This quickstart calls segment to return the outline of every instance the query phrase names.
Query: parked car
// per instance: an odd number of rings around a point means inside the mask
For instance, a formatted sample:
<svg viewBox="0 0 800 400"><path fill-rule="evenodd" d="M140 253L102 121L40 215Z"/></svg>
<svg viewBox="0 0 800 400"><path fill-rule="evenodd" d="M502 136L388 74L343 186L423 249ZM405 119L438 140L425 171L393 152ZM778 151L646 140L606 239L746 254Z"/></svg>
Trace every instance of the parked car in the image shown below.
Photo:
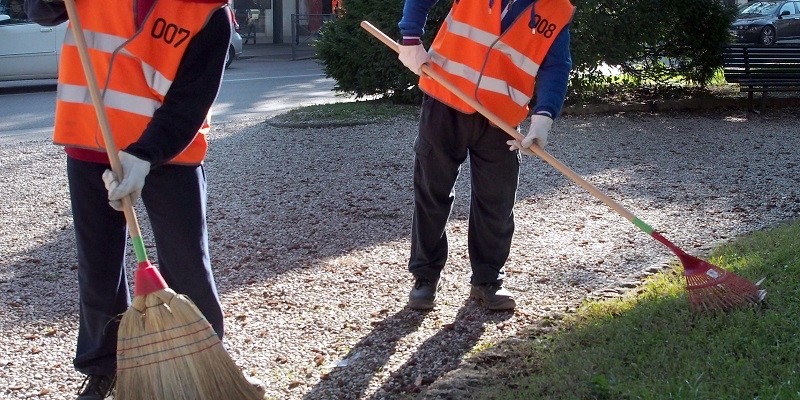
<svg viewBox="0 0 800 400"><path fill-rule="evenodd" d="M225 69L229 67L234 59L240 58L243 53L243 40L240 34L235 30L231 34L231 39L225 65Z"/></svg>
<svg viewBox="0 0 800 400"><path fill-rule="evenodd" d="M240 27L232 7L229 7L230 12L230 16L232 23L232 28L231 37L228 54L226 60L225 67L226 69L230 66L234 59L238 58L242 55L243 51L243 41L241 36L239 32Z"/></svg>
<svg viewBox="0 0 800 400"><path fill-rule="evenodd" d="M66 22L53 27L46 27L33 23L23 15L14 16L9 3L14 0L0 0L0 81L57 78L58 62L62 44L67 27Z"/></svg>
<svg viewBox="0 0 800 400"><path fill-rule="evenodd" d="M58 66L62 45L68 26L67 22L51 27L47 27L36 24L23 15L14 15L9 3L20 0L0 0L0 81L47 79L55 79L58 75ZM231 64L233 60L241 56L243 50L242 39L238 32L238 23L234 23L226 64L226 68Z"/></svg>
<svg viewBox="0 0 800 400"><path fill-rule="evenodd" d="M800 1L757 1L748 3L741 8L735 20L730 27L730 31L735 42L760 44L769 46L778 41L800 38Z"/></svg>

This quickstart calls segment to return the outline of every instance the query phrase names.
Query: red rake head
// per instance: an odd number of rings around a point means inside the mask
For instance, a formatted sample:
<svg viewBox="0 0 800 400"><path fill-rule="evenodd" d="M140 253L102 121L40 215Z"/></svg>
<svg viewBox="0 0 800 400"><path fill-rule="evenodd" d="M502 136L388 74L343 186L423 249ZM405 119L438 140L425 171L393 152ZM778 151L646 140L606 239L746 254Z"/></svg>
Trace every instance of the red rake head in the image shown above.
<svg viewBox="0 0 800 400"><path fill-rule="evenodd" d="M749 304L758 304L764 297L766 292L750 281L735 274L731 273L703 260L685 253L679 256L684 268L684 275L686 279L688 295L692 312L698 313L705 311L728 311Z"/></svg>

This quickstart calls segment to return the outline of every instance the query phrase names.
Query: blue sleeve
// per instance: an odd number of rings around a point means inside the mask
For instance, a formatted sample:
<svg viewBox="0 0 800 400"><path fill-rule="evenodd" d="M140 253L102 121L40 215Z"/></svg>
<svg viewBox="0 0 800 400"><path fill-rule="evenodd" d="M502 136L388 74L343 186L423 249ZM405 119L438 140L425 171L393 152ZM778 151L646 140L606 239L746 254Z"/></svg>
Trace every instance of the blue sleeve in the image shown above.
<svg viewBox="0 0 800 400"><path fill-rule="evenodd" d="M572 67L572 62L570 48L570 33L568 24L559 34L549 50L537 74L535 99L536 103L533 109L533 113L543 112L550 113L553 118L557 118L561 111L566 96L570 72Z"/></svg>
<svg viewBox="0 0 800 400"><path fill-rule="evenodd" d="M418 37L422 36L427 18L427 15L430 10L437 1L438 0L406 0L404 4L402 18L398 25L402 36L414 36Z"/></svg>

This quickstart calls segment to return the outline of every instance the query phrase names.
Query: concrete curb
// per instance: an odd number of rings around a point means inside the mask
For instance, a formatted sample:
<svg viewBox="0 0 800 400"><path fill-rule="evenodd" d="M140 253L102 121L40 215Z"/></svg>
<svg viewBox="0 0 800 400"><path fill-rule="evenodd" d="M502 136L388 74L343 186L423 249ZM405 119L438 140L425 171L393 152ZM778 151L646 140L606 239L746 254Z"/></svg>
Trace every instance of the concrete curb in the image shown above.
<svg viewBox="0 0 800 400"><path fill-rule="evenodd" d="M625 112L648 112L690 110L701 110L731 108L739 108L746 112L748 108L748 99L744 97L739 98L723 97L715 98L704 98L682 99L621 104L596 104L563 107L562 115L582 115ZM800 98L794 97L767 97L766 106L771 107L800 106ZM759 107L760 95L756 95L753 101L753 107Z"/></svg>
<svg viewBox="0 0 800 400"><path fill-rule="evenodd" d="M738 109L744 112L748 111L748 99L744 97L735 98L731 97L699 98L651 101L640 103L600 104L565 106L562 111L562 115L576 116L598 114L611 114L625 112L656 112L723 109ZM317 128L357 126L379 122L374 120L324 121L290 121L284 122L277 120L273 117L265 121L268 125L281 128L306 128L310 129ZM767 112L772 108L800 106L800 97L768 97L766 102ZM753 107L759 107L760 95L756 95L753 101Z"/></svg>
<svg viewBox="0 0 800 400"><path fill-rule="evenodd" d="M297 122L289 122L273 121L274 117L265 121L267 125L282 128L328 128L345 127L366 125L375 123L375 120L362 120L340 121L319 121Z"/></svg>

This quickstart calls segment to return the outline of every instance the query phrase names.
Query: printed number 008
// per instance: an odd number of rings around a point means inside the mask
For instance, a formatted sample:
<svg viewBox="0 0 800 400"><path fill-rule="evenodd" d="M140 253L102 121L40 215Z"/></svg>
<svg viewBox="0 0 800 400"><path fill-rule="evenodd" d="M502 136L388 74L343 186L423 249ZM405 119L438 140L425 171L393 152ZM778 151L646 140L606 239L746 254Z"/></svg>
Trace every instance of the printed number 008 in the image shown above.
<svg viewBox="0 0 800 400"><path fill-rule="evenodd" d="M539 14L534 15L533 24L532 24L537 33L543 34L546 38L550 38L555 33L556 25L548 22L547 19L542 18Z"/></svg>

